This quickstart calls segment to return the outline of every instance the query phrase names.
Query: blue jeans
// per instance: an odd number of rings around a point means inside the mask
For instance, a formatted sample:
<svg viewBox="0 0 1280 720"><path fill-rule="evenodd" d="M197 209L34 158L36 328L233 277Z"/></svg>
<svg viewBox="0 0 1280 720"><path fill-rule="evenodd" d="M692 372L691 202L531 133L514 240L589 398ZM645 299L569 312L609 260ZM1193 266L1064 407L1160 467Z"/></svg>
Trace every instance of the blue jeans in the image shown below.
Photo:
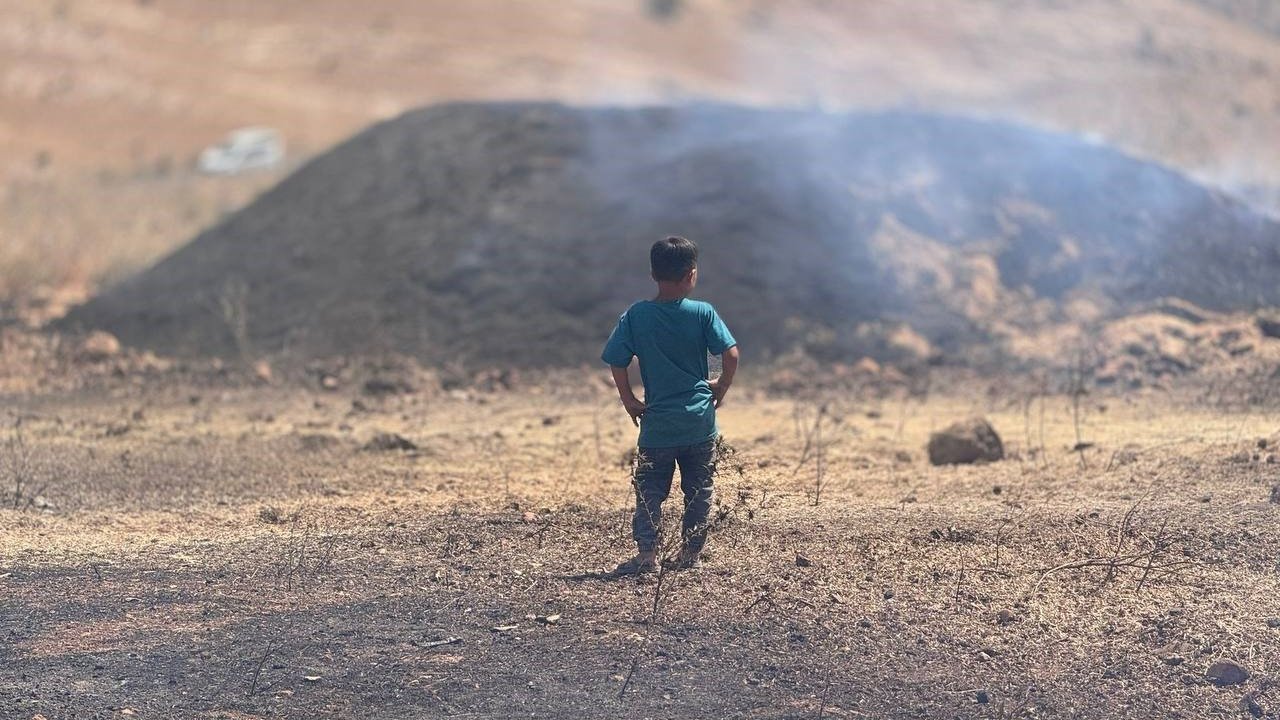
<svg viewBox="0 0 1280 720"><path fill-rule="evenodd" d="M636 494L636 509L633 518L633 538L641 552L654 551L658 545L658 534L661 523L661 505L670 492L675 466L679 464L684 502L682 537L686 553L700 553L706 540L706 527L711 501L715 468L715 439L696 445L666 448L639 448L633 481Z"/></svg>

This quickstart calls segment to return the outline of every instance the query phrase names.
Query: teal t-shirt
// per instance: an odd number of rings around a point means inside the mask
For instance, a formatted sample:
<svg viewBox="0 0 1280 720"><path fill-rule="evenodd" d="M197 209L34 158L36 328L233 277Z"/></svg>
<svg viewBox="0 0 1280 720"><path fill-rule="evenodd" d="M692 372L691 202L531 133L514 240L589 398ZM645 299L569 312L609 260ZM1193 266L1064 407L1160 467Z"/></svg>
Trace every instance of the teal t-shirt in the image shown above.
<svg viewBox="0 0 1280 720"><path fill-rule="evenodd" d="M660 448L692 445L716 438L717 432L713 397L708 380L708 352L719 356L737 343L710 303L686 299L665 302L641 301L634 304L623 314L604 347L601 359L612 367L628 367L633 357L638 357L644 386L645 413L642 418L638 443L639 447Z"/></svg>

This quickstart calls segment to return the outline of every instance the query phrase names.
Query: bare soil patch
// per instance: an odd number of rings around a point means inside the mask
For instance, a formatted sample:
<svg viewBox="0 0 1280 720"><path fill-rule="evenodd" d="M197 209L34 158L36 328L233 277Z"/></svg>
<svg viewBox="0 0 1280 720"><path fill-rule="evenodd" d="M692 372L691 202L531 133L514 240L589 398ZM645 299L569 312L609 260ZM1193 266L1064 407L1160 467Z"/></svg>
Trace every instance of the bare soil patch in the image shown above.
<svg viewBox="0 0 1280 720"><path fill-rule="evenodd" d="M1280 542L1274 534L1277 416L1260 409L1228 414L1149 391L1093 398L1084 428L1093 445L1080 458L1068 396L1034 398L1029 415L1007 380L970 396L849 395L828 405L820 452L804 449L811 402L744 389L725 406L721 422L735 453L718 478L719 508L732 516L713 534L705 569L653 578L606 580L600 574L630 552L628 457L633 430L608 396L579 386L436 397L243 386L225 381L192 389L162 383L10 398L8 425L21 416L31 476L43 485L49 508L0 509L0 704L19 717L313 718L354 716L591 717L1239 717L1250 701L1273 714L1280 647ZM1008 460L976 466L932 467L922 454L930 432L977 413L1003 434ZM1242 685L1216 686L1205 672L1220 659L1238 663L1250 673ZM376 433L399 433L417 449L364 450Z"/></svg>

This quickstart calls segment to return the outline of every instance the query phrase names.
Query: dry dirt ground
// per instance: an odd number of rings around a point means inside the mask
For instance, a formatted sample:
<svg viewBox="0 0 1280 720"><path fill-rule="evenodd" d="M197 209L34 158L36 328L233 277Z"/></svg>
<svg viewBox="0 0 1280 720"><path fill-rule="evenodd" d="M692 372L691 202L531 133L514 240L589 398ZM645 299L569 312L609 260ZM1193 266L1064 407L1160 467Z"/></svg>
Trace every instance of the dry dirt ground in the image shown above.
<svg viewBox="0 0 1280 720"><path fill-rule="evenodd" d="M819 402L736 389L720 418L731 451L719 462L717 523L705 569L637 579L607 579L602 573L629 554L629 424L594 373L586 383L531 386L514 392L415 392L372 395L350 384L328 391L278 379L274 385L201 378L145 380L125 372L74 392L42 391L4 396L3 497L23 478L21 507L0 510L0 718L418 718L427 717L1232 718L1280 714L1280 464L1275 464L1280 415L1255 409L1225 412L1158 390L1089 398L1081 405L1082 460L1068 397L1026 397L1010 381L935 383L932 396L833 394L815 433ZM1004 437L1012 458L988 465L934 468L921 450L931 429L975 413L987 415ZM1241 685L1216 687L1205 672L1219 658L1238 662L1251 676ZM368 450L378 432L400 433L416 449Z"/></svg>

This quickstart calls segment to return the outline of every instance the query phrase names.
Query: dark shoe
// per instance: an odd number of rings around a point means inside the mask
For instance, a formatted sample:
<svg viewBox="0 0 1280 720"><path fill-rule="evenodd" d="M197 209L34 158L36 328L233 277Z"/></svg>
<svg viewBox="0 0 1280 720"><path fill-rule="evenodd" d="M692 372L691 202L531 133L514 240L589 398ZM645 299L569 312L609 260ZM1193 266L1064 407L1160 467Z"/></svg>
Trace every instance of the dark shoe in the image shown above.
<svg viewBox="0 0 1280 720"><path fill-rule="evenodd" d="M619 564L613 572L612 575L616 577L647 574L652 573L657 571L657 564L653 561L642 561L637 557L633 557Z"/></svg>

